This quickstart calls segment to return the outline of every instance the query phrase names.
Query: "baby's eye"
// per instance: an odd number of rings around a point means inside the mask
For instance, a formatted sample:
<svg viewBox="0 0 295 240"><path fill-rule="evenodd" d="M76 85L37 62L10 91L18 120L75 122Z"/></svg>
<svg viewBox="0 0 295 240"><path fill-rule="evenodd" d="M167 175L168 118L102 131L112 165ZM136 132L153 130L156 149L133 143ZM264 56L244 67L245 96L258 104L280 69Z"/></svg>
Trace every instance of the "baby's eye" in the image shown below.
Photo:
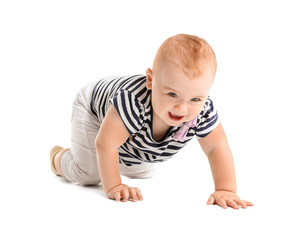
<svg viewBox="0 0 295 240"><path fill-rule="evenodd" d="M201 101L201 99L199 98L193 98L192 101L197 102Z"/></svg>
<svg viewBox="0 0 295 240"><path fill-rule="evenodd" d="M177 94L172 92L168 93L168 95L172 97L177 97Z"/></svg>

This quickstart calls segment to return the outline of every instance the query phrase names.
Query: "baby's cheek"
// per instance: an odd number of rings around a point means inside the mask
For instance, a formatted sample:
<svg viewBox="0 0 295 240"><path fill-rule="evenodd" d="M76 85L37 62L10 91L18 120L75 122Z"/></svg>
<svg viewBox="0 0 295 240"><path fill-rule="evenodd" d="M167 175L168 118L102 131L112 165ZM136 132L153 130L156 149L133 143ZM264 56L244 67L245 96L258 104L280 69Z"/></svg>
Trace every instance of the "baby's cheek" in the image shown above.
<svg viewBox="0 0 295 240"><path fill-rule="evenodd" d="M197 108L193 109L191 116L192 114L192 118L196 118L200 113L202 109L200 106L199 108Z"/></svg>

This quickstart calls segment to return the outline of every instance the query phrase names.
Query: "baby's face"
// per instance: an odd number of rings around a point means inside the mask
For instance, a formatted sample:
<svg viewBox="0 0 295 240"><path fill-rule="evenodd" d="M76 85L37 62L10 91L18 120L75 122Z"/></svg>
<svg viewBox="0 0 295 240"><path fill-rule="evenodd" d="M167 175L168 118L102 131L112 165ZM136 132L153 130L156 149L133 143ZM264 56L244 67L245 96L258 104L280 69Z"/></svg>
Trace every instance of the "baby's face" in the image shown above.
<svg viewBox="0 0 295 240"><path fill-rule="evenodd" d="M179 67L171 63L167 63L158 71L152 75L152 71L148 68L147 73L147 88L152 90L152 102L154 119L158 121L160 120L162 124L166 124L170 126L176 126L184 122L190 121L198 116L202 109L207 99L214 77L209 70L200 76L192 79L188 78Z"/></svg>

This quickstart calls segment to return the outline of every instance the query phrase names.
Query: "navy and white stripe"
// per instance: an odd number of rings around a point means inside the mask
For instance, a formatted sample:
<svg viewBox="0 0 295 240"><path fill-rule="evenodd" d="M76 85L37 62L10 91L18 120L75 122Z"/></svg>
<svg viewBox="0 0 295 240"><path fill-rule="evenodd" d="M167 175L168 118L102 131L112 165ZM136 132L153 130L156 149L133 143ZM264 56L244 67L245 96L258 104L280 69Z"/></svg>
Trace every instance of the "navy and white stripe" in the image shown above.
<svg viewBox="0 0 295 240"><path fill-rule="evenodd" d="M173 140L173 136L183 124L175 127L171 127L163 138L157 141L153 139L152 128L152 120L153 112L151 102L151 91L146 88L146 75L133 75L124 77L114 76L110 76L97 82L92 93L91 110L97 117L99 122L102 122L111 103L112 103L118 112L127 129L130 134L130 138L118 149L120 158L120 162L128 166L136 164L140 164L144 161L151 162L161 162L170 158L175 154L195 136L198 138L202 138L206 136L218 125L219 121L216 109L215 109L212 101L209 96L204 106L198 117L197 126L190 129L184 141L180 142Z"/></svg>

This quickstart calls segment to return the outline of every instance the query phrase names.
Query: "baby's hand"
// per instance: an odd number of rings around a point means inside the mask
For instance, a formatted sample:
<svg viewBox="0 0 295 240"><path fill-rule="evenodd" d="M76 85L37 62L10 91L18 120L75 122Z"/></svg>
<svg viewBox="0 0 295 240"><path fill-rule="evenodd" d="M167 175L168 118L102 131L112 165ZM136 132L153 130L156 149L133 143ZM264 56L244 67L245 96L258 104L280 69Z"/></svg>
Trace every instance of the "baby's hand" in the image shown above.
<svg viewBox="0 0 295 240"><path fill-rule="evenodd" d="M227 191L215 191L209 198L207 204L210 205L216 204L220 206L225 209L227 209L228 206L233 208L238 210L240 205L243 208L247 208L247 206L253 206L253 203L247 201L241 200L240 199L235 193Z"/></svg>
<svg viewBox="0 0 295 240"><path fill-rule="evenodd" d="M106 194L108 198L118 201L127 202L125 201L131 200L134 202L138 200L143 200L142 194L138 188L130 187L124 184L121 184L117 186L108 191Z"/></svg>

